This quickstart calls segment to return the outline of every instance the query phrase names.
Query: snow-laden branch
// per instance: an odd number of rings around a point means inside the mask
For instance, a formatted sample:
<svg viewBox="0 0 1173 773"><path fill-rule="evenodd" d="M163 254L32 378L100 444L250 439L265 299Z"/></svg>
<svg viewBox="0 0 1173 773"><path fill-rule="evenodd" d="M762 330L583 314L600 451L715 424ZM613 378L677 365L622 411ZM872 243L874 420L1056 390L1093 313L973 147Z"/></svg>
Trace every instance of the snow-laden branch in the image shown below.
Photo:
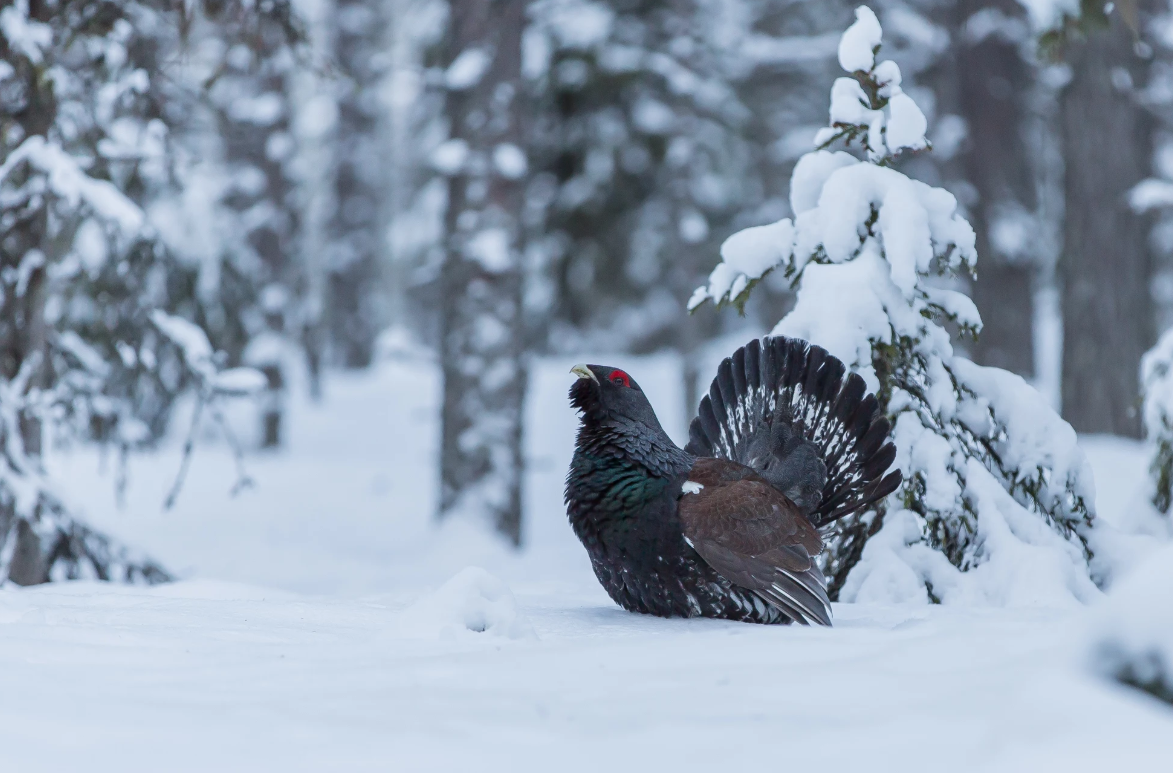
<svg viewBox="0 0 1173 773"><path fill-rule="evenodd" d="M76 160L57 145L46 141L41 135L27 137L0 165L0 184L22 163L27 161L32 167L45 175L50 190L73 206L84 204L99 217L115 225L124 237L135 237L143 230L146 220L143 211L111 182L90 177L78 164Z"/></svg>

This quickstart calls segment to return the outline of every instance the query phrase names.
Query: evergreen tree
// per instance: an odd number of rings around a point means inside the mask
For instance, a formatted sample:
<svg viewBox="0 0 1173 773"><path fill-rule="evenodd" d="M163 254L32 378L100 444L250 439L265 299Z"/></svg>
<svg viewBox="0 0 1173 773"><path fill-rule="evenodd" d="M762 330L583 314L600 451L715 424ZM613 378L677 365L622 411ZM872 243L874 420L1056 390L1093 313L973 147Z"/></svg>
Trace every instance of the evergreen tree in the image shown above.
<svg viewBox="0 0 1173 773"><path fill-rule="evenodd" d="M1119 12L1112 14L1107 28L1070 42L1064 53L1073 75L1061 95L1061 126L1065 172L1065 219L1063 251L1059 267L1064 318L1062 398L1064 415L1080 431L1139 436L1140 424L1136 409L1138 362L1155 337L1150 285L1153 258L1149 238L1151 216L1127 206L1129 192L1149 175L1155 123L1143 92L1148 62L1136 54L1137 38Z"/></svg>
<svg viewBox="0 0 1173 773"><path fill-rule="evenodd" d="M444 381L442 424L440 516L463 512L487 513L497 529L515 544L521 542L522 408L526 385L522 335L522 224L523 188L528 169L522 122L521 40L525 6L524 0L495 0L475 3L455 3L450 8L444 79L447 95L445 110L450 136L432 157L448 180L444 232L445 258L440 274L441 319L440 350Z"/></svg>
<svg viewBox="0 0 1173 773"><path fill-rule="evenodd" d="M1154 449L1150 464L1151 486L1150 499L1156 511L1164 516L1173 525L1169 515L1173 502L1173 330L1164 332L1156 345L1142 358L1140 378L1143 391L1143 419L1145 434Z"/></svg>
<svg viewBox="0 0 1173 773"><path fill-rule="evenodd" d="M796 218L741 231L723 243L722 261L689 303L692 309L707 301L740 305L766 273L778 270L798 288L797 304L774 331L822 345L865 378L891 420L904 482L879 510L854 519L829 536L825 571L844 600L873 598L951 600L967 599L1006 604L1044 591L1060 598L1090 599L1096 592L1089 569L1095 512L1090 467L1076 443L1075 433L1022 378L996 368L978 366L955 353L946 324L976 335L982 322L970 298L935 279L972 271L976 260L975 235L948 192L908 178L891 166L902 155L928 150L925 115L902 87L900 68L892 61L876 61L883 31L871 10L861 6L838 48L840 64L851 76L838 78L832 89L830 123L816 138L819 148L801 158L791 179L790 199ZM860 145L863 158L824 149L838 142Z"/></svg>
<svg viewBox="0 0 1173 773"><path fill-rule="evenodd" d="M975 361L1030 377L1036 369L1032 331L1034 286L1043 261L1037 232L1037 175L1026 133L1035 76L1033 62L1028 59L1035 43L1018 0L960 0L954 4L956 38L953 50L957 115L965 122L966 132L959 158L965 180L973 187L974 199L967 207L968 217L975 230L977 251L983 259L973 285L973 297L984 322L981 336L971 345Z"/></svg>
<svg viewBox="0 0 1173 773"><path fill-rule="evenodd" d="M670 3L543 0L533 5L530 37L539 52L528 62L531 85L540 95L532 141L538 170L533 197L546 204L541 222L543 238L534 246L546 265L552 319L545 343L564 349L587 344L625 349L690 348L695 326L681 325L679 305L703 272L703 261L731 231L735 214L754 205L758 197L751 150L743 132L750 115L731 82L741 64L731 49L744 31L739 4L688 0Z"/></svg>
<svg viewBox="0 0 1173 773"><path fill-rule="evenodd" d="M333 148L333 208L327 228L327 283L326 320L333 360L347 367L366 367L371 361L376 337L387 315L381 303L380 271L385 254L384 216L386 211L388 175L382 149L380 88L388 62L384 49L386 45L385 4L353 0L336 0L331 12L333 55L338 92L335 102L337 117L331 141Z"/></svg>
<svg viewBox="0 0 1173 773"><path fill-rule="evenodd" d="M175 396L189 386L199 390L199 405L214 407L219 396L257 387L255 372L224 372L203 332L171 311L196 317L195 272L171 254L160 234L171 222L148 220L150 205L178 180L172 129L190 120L198 93L163 69L178 51L193 18L165 2L66 2L21 0L0 10L0 275L0 575L21 585L74 576L153 582L168 579L160 566L115 544L79 521L42 471L43 440L50 429L97 437L125 448L161 434ZM274 1L259 12L234 3L209 4L208 10L249 23L267 15L289 23L288 5Z"/></svg>

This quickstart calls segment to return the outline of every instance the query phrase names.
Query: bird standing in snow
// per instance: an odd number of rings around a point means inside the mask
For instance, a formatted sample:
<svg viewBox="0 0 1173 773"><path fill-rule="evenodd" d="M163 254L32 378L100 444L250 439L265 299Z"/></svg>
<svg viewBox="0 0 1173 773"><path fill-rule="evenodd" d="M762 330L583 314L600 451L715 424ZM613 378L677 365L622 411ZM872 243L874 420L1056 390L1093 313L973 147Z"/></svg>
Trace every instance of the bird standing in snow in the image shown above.
<svg viewBox="0 0 1173 773"><path fill-rule="evenodd" d="M895 490L902 479L899 470L883 475L895 458L895 447L885 442L890 429L861 378L821 348L796 339L776 337L752 341L724 361L690 428L690 443L682 450L666 435L640 386L623 370L597 365L576 365L571 371L579 377L569 392L572 405L582 413L565 495L571 526L588 551L597 577L614 601L628 610L667 617L704 616L751 622L831 625L831 611L825 579L815 561L823 546L818 530L839 518L864 509Z"/></svg>

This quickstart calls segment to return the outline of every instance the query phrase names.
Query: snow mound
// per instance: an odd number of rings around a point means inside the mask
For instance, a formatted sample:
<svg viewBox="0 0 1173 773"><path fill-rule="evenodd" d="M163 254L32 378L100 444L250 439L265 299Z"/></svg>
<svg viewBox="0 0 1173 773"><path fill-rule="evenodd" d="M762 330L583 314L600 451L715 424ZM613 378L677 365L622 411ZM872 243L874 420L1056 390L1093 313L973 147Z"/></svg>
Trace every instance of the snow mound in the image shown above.
<svg viewBox="0 0 1173 773"><path fill-rule="evenodd" d="M1125 684L1139 688L1173 704L1173 546L1168 546L1155 553L1137 569L1122 580L1108 595L1105 601L1094 610L1087 645L1087 658L1093 671Z"/></svg>
<svg viewBox="0 0 1173 773"><path fill-rule="evenodd" d="M504 582L479 567L466 567L435 591L423 597L401 612L398 619L397 633L404 638L438 639L482 633L505 639L537 639L536 634L529 622L519 611L513 594Z"/></svg>

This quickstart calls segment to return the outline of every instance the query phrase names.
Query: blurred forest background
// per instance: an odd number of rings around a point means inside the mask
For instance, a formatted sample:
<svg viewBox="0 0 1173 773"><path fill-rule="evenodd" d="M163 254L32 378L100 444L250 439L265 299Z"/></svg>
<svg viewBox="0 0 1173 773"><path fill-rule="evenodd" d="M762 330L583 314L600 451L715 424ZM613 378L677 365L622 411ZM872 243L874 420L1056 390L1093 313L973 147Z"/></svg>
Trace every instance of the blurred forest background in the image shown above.
<svg viewBox="0 0 1173 773"><path fill-rule="evenodd" d="M38 457L50 424L126 451L155 444L170 431L175 397L193 389L214 419L219 397L256 388L240 365L264 374L265 444L281 445L283 395L300 388L329 401L323 371L366 368L383 357L435 357L444 375L440 513L475 512L517 543L521 533L522 412L528 360L550 353L675 351L683 358L686 404L693 407L711 377L712 355L768 331L794 302L787 278L771 273L740 316L706 307L689 317L685 302L717 263L721 242L737 229L787 218L790 170L827 120L827 89L839 73L835 50L857 2L818 0L216 0L180 3L161 0L6 0L0 7L0 289L0 531L11 579L38 582L56 565L163 575L73 522L38 479ZM1167 2L1049 3L1022 0L872 0L886 33L884 49L928 119L932 150L900 161L904 173L954 193L977 232L978 274L970 288L986 326L966 347L975 361L1012 370L1036 384L1079 432L1140 436L1139 360L1173 320L1173 13Z"/></svg>

